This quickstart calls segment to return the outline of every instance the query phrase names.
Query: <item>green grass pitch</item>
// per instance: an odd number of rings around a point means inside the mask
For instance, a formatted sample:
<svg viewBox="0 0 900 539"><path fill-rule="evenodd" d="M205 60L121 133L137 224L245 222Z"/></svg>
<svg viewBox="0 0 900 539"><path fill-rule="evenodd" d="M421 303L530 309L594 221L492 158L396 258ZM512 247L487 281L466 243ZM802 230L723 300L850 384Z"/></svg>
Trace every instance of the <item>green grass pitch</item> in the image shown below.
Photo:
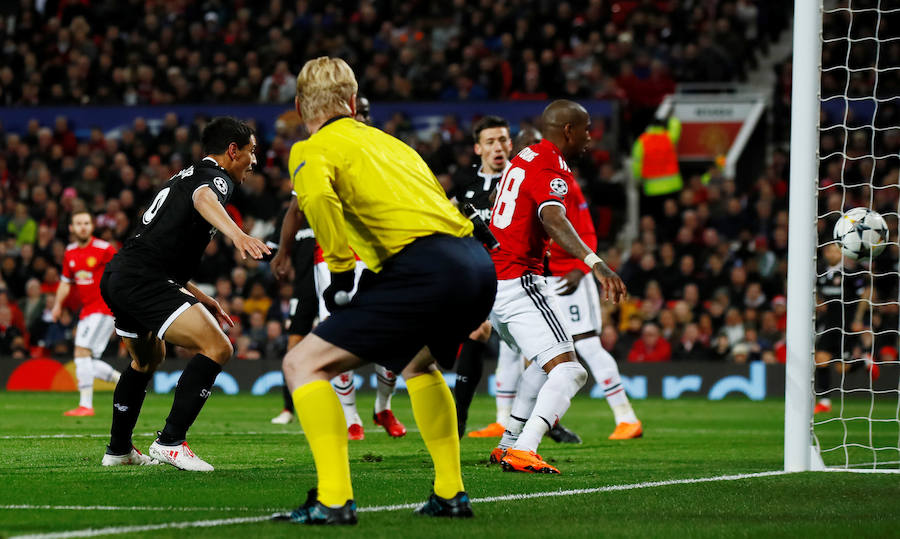
<svg viewBox="0 0 900 539"><path fill-rule="evenodd" d="M210 474L191 474L168 466L103 468L99 465L109 427L109 392L96 395L98 417L65 419L61 414L78 399L74 394L0 393L0 537L57 533L59 537L87 536L62 533L106 528L122 537L282 537L313 534L325 536L398 537L700 537L897 536L900 532L900 474L807 473L688 483L679 480L776 471L782 469L783 401L646 400L633 403L645 426L645 438L611 443L606 438L613 428L610 410L604 401L578 397L563 422L584 437L583 445L559 445L546 438L539 451L564 472L557 477L506 473L486 463L495 440L464 439L461 443L463 474L477 517L461 522L415 516L410 508L391 509L386 506L421 503L428 496L432 474L429 457L414 424L407 396L400 392L393 400L397 415L411 430L404 439L391 439L368 418L374 394L359 395L360 412L366 420L366 440L349 444L356 500L361 509L358 527L313 529L260 519L273 511L296 507L316 481L312 459L298 425L271 425L268 420L280 410L280 396L213 396L188 436L193 449L217 468ZM148 395L136 432L135 442L144 452L166 416L172 395ZM473 406L469 425L477 428L493 420L493 398L478 396ZM581 489L590 490L555 497L548 493ZM864 416L868 401L851 404ZM528 499L510 499L513 494L539 494ZM245 519L243 523L221 524L223 519ZM208 528L190 525L199 521L212 521Z"/></svg>

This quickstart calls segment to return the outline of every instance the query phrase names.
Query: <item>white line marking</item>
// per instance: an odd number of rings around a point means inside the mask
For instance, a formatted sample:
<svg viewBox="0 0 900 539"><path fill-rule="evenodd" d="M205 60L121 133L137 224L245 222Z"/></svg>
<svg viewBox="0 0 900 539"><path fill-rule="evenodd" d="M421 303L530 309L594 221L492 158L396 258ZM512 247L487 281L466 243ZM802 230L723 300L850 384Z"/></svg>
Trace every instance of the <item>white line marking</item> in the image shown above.
<svg viewBox="0 0 900 539"><path fill-rule="evenodd" d="M85 434L71 434L62 433L58 434L15 435L6 435L0 436L0 440L18 440L41 439L82 439L109 438L109 433ZM198 432L193 435L197 437L210 436L245 436L268 435L302 435L305 433L299 429L287 431L251 431L237 432L233 431L229 432ZM144 433L134 433L133 436L138 437L157 437L156 432L148 432ZM418 429L408 427L406 432L419 432ZM374 434L383 433L387 436L387 433L379 429L374 429Z"/></svg>
<svg viewBox="0 0 900 539"><path fill-rule="evenodd" d="M246 517L225 519L182 522L133 526L125 526L89 529L43 534L37 534L16 536L20 539L60 539L122 534L176 528L205 528L236 524L259 522L269 520L271 516Z"/></svg>
<svg viewBox="0 0 900 539"><path fill-rule="evenodd" d="M730 481L788 474L783 470L765 472L672 480L648 482L583 489L577 489L497 496L473 499L472 503L483 503L524 500L537 498L567 496L605 492L619 491L666 486L722 481ZM149 525L109 527L96 529L92 528L63 532L14 536L9 539L61 539L107 535L114 535L173 528L205 528L244 523L267 521L271 516L267 516L180 522ZM365 507L359 508L358 512L383 512L417 508L422 503Z"/></svg>
<svg viewBox="0 0 900 539"><path fill-rule="evenodd" d="M90 506L68 505L44 505L14 504L12 505L0 505L0 509L51 510L96 511L143 511L176 512L217 511L248 511L253 512L282 511L284 508L264 508L242 507L208 507L138 506L110 506L98 505Z"/></svg>

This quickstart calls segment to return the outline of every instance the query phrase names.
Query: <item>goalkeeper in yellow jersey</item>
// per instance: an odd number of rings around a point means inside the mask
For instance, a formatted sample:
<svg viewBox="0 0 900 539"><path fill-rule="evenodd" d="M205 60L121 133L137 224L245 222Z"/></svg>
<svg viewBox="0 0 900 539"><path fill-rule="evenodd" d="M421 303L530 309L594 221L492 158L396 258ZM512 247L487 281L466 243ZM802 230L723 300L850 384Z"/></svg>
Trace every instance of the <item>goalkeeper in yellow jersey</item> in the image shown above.
<svg viewBox="0 0 900 539"><path fill-rule="evenodd" d="M284 357L284 371L300 423L311 447L319 481L304 503L291 513L275 517L308 524L352 524L357 521L349 470L347 437L342 408L328 380L336 375L372 361L404 376L416 422L434 464L435 476L432 495L416 512L432 516L471 517L473 512L461 478L455 408L452 396L434 362L451 366L460 343L488 316L496 293L496 277L492 261L481 244L472 237L473 225L451 204L432 172L413 149L390 135L354 120L358 85L352 70L342 59L322 57L306 62L297 79L296 108L311 135L291 148L289 167L298 202L315 233L333 278L323 297L332 314ZM371 271L354 286L355 252Z"/></svg>

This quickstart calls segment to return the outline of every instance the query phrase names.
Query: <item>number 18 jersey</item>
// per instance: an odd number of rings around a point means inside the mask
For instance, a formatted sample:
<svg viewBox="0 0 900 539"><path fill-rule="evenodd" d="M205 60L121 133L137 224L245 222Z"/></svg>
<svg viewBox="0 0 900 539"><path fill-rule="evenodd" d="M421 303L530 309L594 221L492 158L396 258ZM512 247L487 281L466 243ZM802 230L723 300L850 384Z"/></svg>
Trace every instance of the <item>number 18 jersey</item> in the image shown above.
<svg viewBox="0 0 900 539"><path fill-rule="evenodd" d="M499 280L514 279L528 273L541 275L543 271L543 257L549 245L550 238L542 226L540 215L541 210L548 205L557 205L565 209L564 202L570 182L574 182L574 178L560 151L554 144L545 139L524 149L512 159L499 185L491 217L490 228L501 246L491 253Z"/></svg>

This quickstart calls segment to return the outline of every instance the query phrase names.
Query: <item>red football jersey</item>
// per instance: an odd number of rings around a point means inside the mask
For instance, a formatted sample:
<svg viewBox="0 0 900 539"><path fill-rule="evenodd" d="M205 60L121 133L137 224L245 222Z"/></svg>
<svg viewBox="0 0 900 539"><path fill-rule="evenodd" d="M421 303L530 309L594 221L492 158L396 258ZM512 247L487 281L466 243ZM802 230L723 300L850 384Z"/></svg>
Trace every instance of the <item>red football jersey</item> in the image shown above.
<svg viewBox="0 0 900 539"><path fill-rule="evenodd" d="M526 273L543 274L543 258L550 240L541 222L540 211L547 205L557 205L565 208L564 201L574 178L561 153L555 145L545 139L525 149L512 159L499 185L491 217L490 228L501 246L491 253L499 280L518 278Z"/></svg>
<svg viewBox="0 0 900 539"><path fill-rule="evenodd" d="M566 215L581 239L592 249L596 249L597 239L595 229L587 202L577 181L573 181L568 186L569 190L565 200ZM590 270L583 261L571 255L554 242L550 246L549 269L551 274L555 276L563 276L574 269L580 269L587 274Z"/></svg>
<svg viewBox="0 0 900 539"><path fill-rule="evenodd" d="M82 319L91 314L100 313L111 316L112 313L101 297L99 285L105 266L116 253L115 247L105 241L92 237L85 247L80 247L77 243L73 243L68 246L64 256L61 280L73 284L78 293L83 305L78 318Z"/></svg>

